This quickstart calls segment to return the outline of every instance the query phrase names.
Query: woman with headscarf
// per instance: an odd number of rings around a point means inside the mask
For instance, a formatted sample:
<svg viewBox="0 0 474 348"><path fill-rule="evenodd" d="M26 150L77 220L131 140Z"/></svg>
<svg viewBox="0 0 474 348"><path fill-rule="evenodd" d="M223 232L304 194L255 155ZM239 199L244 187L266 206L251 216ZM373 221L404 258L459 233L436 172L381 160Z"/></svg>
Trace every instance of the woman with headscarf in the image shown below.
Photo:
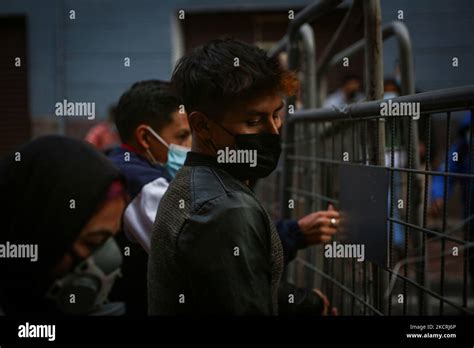
<svg viewBox="0 0 474 348"><path fill-rule="evenodd" d="M119 231L126 200L124 185L118 169L88 143L59 136L45 136L28 143L17 152L5 158L0 164L0 210L2 227L0 231L0 309L7 315L22 313L61 314L116 314L123 311L107 303L107 297L120 270L122 256L112 237ZM37 255L31 256L37 248Z"/></svg>

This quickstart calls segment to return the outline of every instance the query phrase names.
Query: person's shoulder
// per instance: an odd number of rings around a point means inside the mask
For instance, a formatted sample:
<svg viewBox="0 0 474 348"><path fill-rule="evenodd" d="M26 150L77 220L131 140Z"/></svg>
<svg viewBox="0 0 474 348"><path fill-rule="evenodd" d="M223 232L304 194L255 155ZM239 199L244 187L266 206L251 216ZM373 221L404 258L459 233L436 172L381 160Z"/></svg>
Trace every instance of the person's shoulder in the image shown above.
<svg viewBox="0 0 474 348"><path fill-rule="evenodd" d="M197 167L193 167L191 173L191 183L190 187L191 199L191 209L192 213L204 212L211 210L217 213L233 210L258 209L259 206L256 200L243 185L225 171L210 167L201 166Z"/></svg>
<svg viewBox="0 0 474 348"><path fill-rule="evenodd" d="M249 250L253 248L265 248L271 232L267 218L263 209L254 197L243 190L229 189L218 180L213 184L217 187L212 188L208 186L207 194L204 194L206 190L201 190L199 195L194 194L189 215L186 220L178 235L180 252L190 252L194 253L196 242L204 248L208 245L224 247L237 244ZM203 241L202 244L196 241Z"/></svg>
<svg viewBox="0 0 474 348"><path fill-rule="evenodd" d="M161 178L167 182L171 181L163 167L151 165L145 158L131 151L119 148L109 155L109 159L118 167L125 178L127 182L129 193L133 198L144 186Z"/></svg>
<svg viewBox="0 0 474 348"><path fill-rule="evenodd" d="M109 159L120 169L126 174L128 172L132 172L136 174L142 174L146 173L156 177L162 176L166 177L164 168L161 166L154 166L149 163L146 158L132 151L127 150L122 148L116 148L108 155Z"/></svg>

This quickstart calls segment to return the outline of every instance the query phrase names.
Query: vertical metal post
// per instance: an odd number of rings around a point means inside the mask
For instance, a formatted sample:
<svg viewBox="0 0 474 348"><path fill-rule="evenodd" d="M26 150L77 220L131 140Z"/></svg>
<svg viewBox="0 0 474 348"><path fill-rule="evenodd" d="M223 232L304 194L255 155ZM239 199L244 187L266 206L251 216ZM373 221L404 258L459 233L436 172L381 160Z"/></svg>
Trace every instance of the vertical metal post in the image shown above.
<svg viewBox="0 0 474 348"><path fill-rule="evenodd" d="M299 30L299 35L302 46L302 57L304 61L302 72L304 77L304 90L302 94L303 100L303 107L312 109L316 107L316 47L313 28L308 24L303 24ZM312 137L315 137L316 131L316 124L311 124L307 127L301 127L301 131L304 141L302 147L308 156L315 158L315 147L312 142ZM312 162L304 162L304 172L306 178L311 178L311 173L314 173L316 169L316 164L313 160ZM309 268L304 267L304 281L307 286L314 283L314 273ZM306 249L306 259L313 265L317 265L315 247ZM306 204L304 214L308 214L316 210L315 198L307 196L310 204ZM312 192L313 180L304 180L303 187L306 192Z"/></svg>
<svg viewBox="0 0 474 348"><path fill-rule="evenodd" d="M56 53L56 69L55 94L58 102L62 102L66 94L66 80L65 55L64 38L66 30L65 25L65 18L66 14L63 1L59 0L56 3L56 31L55 35ZM62 116L56 116L58 134L65 135L66 131L66 117Z"/></svg>
<svg viewBox="0 0 474 348"><path fill-rule="evenodd" d="M411 41L409 33L406 26L402 22L394 21L391 27L398 40L398 44L401 80L401 95L411 95L415 93L414 70ZM423 219L423 208L421 203L422 199L422 184L420 176L416 176L410 179L410 184L413 184L413 192L408 203L412 208L409 222L418 226L420 225ZM415 169L420 169L419 143L418 120L409 119L411 132L410 135L411 150L409 166ZM424 285L425 279L424 275L426 271L427 262L422 262L417 264L416 278L418 283ZM416 233L414 237L414 248L417 249L424 247L423 237L423 233ZM419 293L419 299L420 303L426 302L426 294L420 290ZM421 250L422 255L427 255ZM413 174L407 174L410 176Z"/></svg>
<svg viewBox="0 0 474 348"><path fill-rule="evenodd" d="M281 219L290 216L289 205L288 203L289 199L288 185L291 178L291 174L292 166L288 165L288 157L294 153L294 124L288 121L292 114L287 110L284 123L282 128L283 144L282 154L283 156L283 164L281 182L281 186L282 200L280 208L281 210ZM298 44L294 37L297 35L289 35L287 44L288 60L289 70L296 70L298 57ZM296 98L297 97L293 96L287 99L287 108L292 107L295 111Z"/></svg>
<svg viewBox="0 0 474 348"><path fill-rule="evenodd" d="M415 93L414 76L414 66L413 62L411 41L409 33L407 28L405 24L399 21L395 21L391 23L390 28L396 36L398 44L399 58L400 65L401 83L401 89L402 95L409 95Z"/></svg>
<svg viewBox="0 0 474 348"><path fill-rule="evenodd" d="M304 24L299 30L301 41L303 45L303 53L302 55L304 59L306 71L304 71L306 92L304 95L305 98L304 103L304 108L315 108L316 106L316 47L313 28L308 24Z"/></svg>
<svg viewBox="0 0 474 348"><path fill-rule="evenodd" d="M383 96L383 49L381 25L381 9L379 0L367 0L363 2L364 18L364 34L366 42L365 49L365 74L366 94L367 100L380 100ZM369 127L368 132L368 141L370 145L369 154L370 159L380 166L385 165L385 120L381 119L370 122L375 127ZM381 295L385 287L385 277L382 276L380 267L373 267L371 270L373 280L374 302L374 306L382 310L383 304L381 300Z"/></svg>
<svg viewBox="0 0 474 348"><path fill-rule="evenodd" d="M380 0L367 0L363 2L364 16L364 35L366 40L365 51L366 90L367 100L377 100L382 99L383 93L383 67L382 52L383 48L382 43L381 20Z"/></svg>

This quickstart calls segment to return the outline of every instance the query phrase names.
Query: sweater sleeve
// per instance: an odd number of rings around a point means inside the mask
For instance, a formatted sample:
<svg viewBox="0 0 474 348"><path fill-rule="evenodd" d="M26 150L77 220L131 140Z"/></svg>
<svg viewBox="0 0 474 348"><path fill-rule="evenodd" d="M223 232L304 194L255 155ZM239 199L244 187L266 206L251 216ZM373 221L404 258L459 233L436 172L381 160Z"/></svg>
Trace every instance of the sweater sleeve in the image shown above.
<svg viewBox="0 0 474 348"><path fill-rule="evenodd" d="M307 247L304 239L304 235L299 226L296 220L292 219L286 220L280 220L276 222L276 228L280 238L282 244L284 255L284 259L285 265L292 261L295 257L298 250Z"/></svg>

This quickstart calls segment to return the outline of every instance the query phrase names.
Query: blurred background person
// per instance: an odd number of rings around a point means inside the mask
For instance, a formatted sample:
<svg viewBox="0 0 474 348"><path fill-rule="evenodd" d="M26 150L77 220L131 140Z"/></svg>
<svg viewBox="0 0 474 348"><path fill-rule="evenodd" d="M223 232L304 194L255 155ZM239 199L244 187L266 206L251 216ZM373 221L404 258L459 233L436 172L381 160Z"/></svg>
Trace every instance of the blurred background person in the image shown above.
<svg viewBox="0 0 474 348"><path fill-rule="evenodd" d="M116 111L116 105L109 106L108 116L106 120L100 122L92 127L85 136L85 140L95 146L99 150L105 153L107 153L120 144L120 140L118 132L114 122Z"/></svg>
<svg viewBox="0 0 474 348"><path fill-rule="evenodd" d="M360 101L364 98L361 92L361 88L362 84L360 78L355 75L351 74L344 77L340 86L336 91L328 96L324 102L323 107L343 107L349 104Z"/></svg>
<svg viewBox="0 0 474 348"><path fill-rule="evenodd" d="M384 94L383 99L388 99L397 97L401 95L401 90L399 85L396 79L394 78L387 78L385 79L384 80Z"/></svg>

